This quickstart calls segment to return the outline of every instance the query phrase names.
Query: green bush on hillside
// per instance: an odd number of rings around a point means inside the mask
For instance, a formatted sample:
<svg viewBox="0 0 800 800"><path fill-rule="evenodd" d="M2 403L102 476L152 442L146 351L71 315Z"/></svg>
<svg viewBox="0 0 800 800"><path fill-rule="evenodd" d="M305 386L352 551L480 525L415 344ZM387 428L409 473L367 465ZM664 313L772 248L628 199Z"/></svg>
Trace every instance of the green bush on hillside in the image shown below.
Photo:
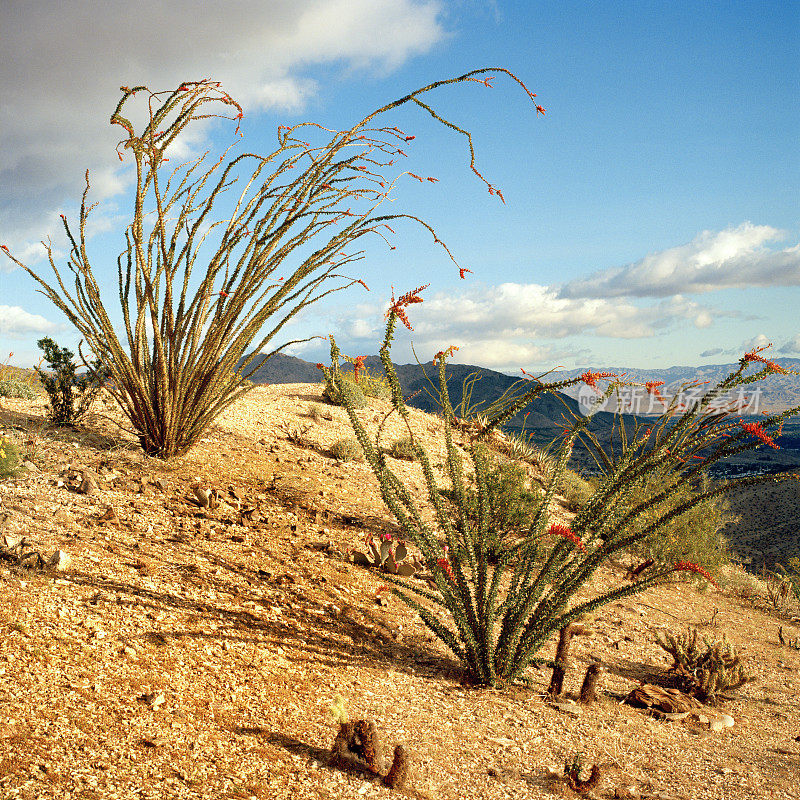
<svg viewBox="0 0 800 800"><path fill-rule="evenodd" d="M18 378L5 378L0 381L0 397L16 398L23 399L33 399L37 396L37 392L32 388L30 384Z"/></svg>
<svg viewBox="0 0 800 800"><path fill-rule="evenodd" d="M513 544L514 539L524 535L530 520L541 503L541 495L529 490L527 472L521 465L500 460L484 447L480 455L486 462L485 484L486 522L486 540L487 556L491 562L498 561L506 545ZM481 517L479 492L473 477L464 494L465 522L473 527L479 526ZM457 498L454 490L442 490L442 495L457 507ZM460 526L459 514L453 513L453 525Z"/></svg>
<svg viewBox="0 0 800 800"><path fill-rule="evenodd" d="M19 467L21 457L19 448L11 437L4 435L0 435L0 479L10 477L16 474Z"/></svg>

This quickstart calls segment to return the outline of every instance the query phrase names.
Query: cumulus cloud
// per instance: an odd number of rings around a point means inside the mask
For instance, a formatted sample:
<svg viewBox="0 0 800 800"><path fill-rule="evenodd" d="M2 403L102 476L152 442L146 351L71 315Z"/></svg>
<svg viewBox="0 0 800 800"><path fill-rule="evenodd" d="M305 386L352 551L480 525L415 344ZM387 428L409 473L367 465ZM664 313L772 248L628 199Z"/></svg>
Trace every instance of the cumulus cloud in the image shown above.
<svg viewBox="0 0 800 800"><path fill-rule="evenodd" d="M746 222L722 231L703 231L689 243L649 255L629 265L595 273L587 278L572 281L561 288L560 297L569 298L664 297L680 293L699 293L729 288L744 288L800 285L800 244L783 249L772 249L766 244L783 239L785 235L774 227Z"/></svg>
<svg viewBox="0 0 800 800"><path fill-rule="evenodd" d="M704 327L723 312L691 301L679 295L645 307L633 303L589 298L568 299L560 297L556 288L537 284L509 283L492 286L478 286L456 294L439 293L425 298L424 302L411 308L409 316L414 327L413 338L418 355L425 359L438 350L454 345L460 348L453 361L478 364L499 370L511 370L523 365L548 363L574 353L574 349L556 348L553 341L583 335L631 339L654 337L680 321L689 321L697 327ZM350 312L337 321L336 328L353 347L374 348L383 327L382 307L361 305L355 315Z"/></svg>
<svg viewBox="0 0 800 800"><path fill-rule="evenodd" d="M119 84L142 83L155 88L168 88L187 78L213 76L251 113L260 109L299 109L317 88L301 71L312 64L390 71L413 55L427 51L444 36L441 20L442 4L437 0L249 0L204 5L200 14L197 3L186 0L144 0L134 4L120 0L91 0L77 4L44 0L34 3L0 3L0 22L6 35L3 42L3 100L0 111L3 146L0 151L2 242L19 254L59 227L52 221L64 202L73 202L82 193L84 168L92 170L92 200L101 200L123 190L131 178L115 158L114 147L121 136L108 125L108 116L119 98Z"/></svg>
<svg viewBox="0 0 800 800"><path fill-rule="evenodd" d="M794 337L785 343L779 348L779 352L784 353L800 353L800 334L796 334Z"/></svg>
<svg viewBox="0 0 800 800"><path fill-rule="evenodd" d="M37 314L32 314L17 306L0 305L0 335L15 339L29 336L33 333L49 333L59 329L58 325Z"/></svg>

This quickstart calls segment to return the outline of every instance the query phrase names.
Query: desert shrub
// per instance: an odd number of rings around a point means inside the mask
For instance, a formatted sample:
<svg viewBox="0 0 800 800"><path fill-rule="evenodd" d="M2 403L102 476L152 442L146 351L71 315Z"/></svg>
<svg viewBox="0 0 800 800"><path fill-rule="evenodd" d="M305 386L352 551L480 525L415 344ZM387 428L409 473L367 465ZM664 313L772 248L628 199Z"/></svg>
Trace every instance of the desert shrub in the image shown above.
<svg viewBox="0 0 800 800"><path fill-rule="evenodd" d="M37 396L37 392L33 389L29 383L14 377L0 380L0 397L27 399L33 399Z"/></svg>
<svg viewBox="0 0 800 800"><path fill-rule="evenodd" d="M46 371L37 366L36 370L40 380L49 398L49 416L54 425L65 426L74 424L84 415L99 392L108 373L98 359L87 364L88 370L87 374L79 377L76 373L77 366L73 359L73 353L69 349L58 346L52 339L46 337L36 342L44 354L44 360L51 371Z"/></svg>
<svg viewBox="0 0 800 800"><path fill-rule="evenodd" d="M322 393L324 399L330 403L339 406L344 405L343 392L348 393L355 408L364 408L367 404L367 400L361 388L351 377L342 375L341 386L335 385L332 379L325 378Z"/></svg>
<svg viewBox="0 0 800 800"><path fill-rule="evenodd" d="M16 474L21 460L20 451L17 445L12 438L6 435L0 435L0 479L10 477Z"/></svg>
<svg viewBox="0 0 800 800"><path fill-rule="evenodd" d="M465 479L464 456L454 440L455 415L448 395L445 362L451 351L436 354L446 450L451 502L442 494L426 450L420 446L419 458L426 484L425 499L418 499L390 468L379 438L368 435L345 390L342 395L353 430L377 479L383 499L403 530L403 537L417 546L431 581L429 585L392 575L381 576L461 662L474 683L496 685L524 679L527 668L539 660L537 654L554 633L603 605L640 592L680 572L692 572L714 581L702 565L684 559L672 562L647 559L614 583L586 591L591 577L602 564L642 543L654 540L670 524L699 505L743 486L797 479L789 473L749 476L704 489L699 480L709 466L730 455L774 443L770 433L800 411L800 406L751 424L734 419L735 408L725 399L735 389L784 370L754 350L741 357L738 368L694 402L680 407L678 395L648 429L638 425L629 434L621 417L615 418L622 447L608 454L590 431L593 415L620 383L613 380L586 416L574 412L567 420L552 475L518 542L503 549L496 563L490 557L490 508L482 440L544 392L558 392L581 381L597 389L597 381L614 375L588 372L576 378L546 383L537 377L466 439L466 455L472 463L478 500L477 519L468 499L470 487ZM578 436L595 448L602 472L593 493L568 526L551 522L549 510ZM392 409L407 422L409 415L391 358L391 346L398 318L410 329L405 307L422 301L420 287L392 300L380 356L392 393ZM632 504L631 493L655 476L668 478L660 490ZM345 383L337 369L339 352L332 336L330 380L341 390ZM647 524L640 524L643 514L656 511ZM681 486L690 490L688 496L675 493ZM753 364L762 365L756 373L748 372Z"/></svg>
<svg viewBox="0 0 800 800"><path fill-rule="evenodd" d="M358 440L351 438L338 439L332 446L331 453L337 460L346 462L355 461L364 461L364 454Z"/></svg>
<svg viewBox="0 0 800 800"><path fill-rule="evenodd" d="M786 565L776 565L776 571L786 583L789 591L800 605L800 557L796 556L791 556L786 561Z"/></svg>
<svg viewBox="0 0 800 800"><path fill-rule="evenodd" d="M317 424L326 418L326 411L322 404L318 403L311 403L308 408L307 415L309 417Z"/></svg>
<svg viewBox="0 0 800 800"><path fill-rule="evenodd" d="M629 553L640 560L653 559L662 562L686 560L701 564L713 575L718 575L721 568L730 562L731 556L727 541L722 532L730 513L730 502L723 496L713 496L697 504L681 516L667 521L658 529L658 533L638 541L629 549ZM646 484L633 488L627 501L630 508L643 504L674 483L674 476L662 475L653 477ZM696 490L690 486L683 484L673 486L672 502L679 504L688 501ZM653 522L659 512L657 508L642 511L635 528L642 531ZM711 487L707 480L702 480L699 488L707 492Z"/></svg>
<svg viewBox="0 0 800 800"><path fill-rule="evenodd" d="M565 469L563 474L559 483L559 492L564 498L566 502L566 506L570 511L577 512L585 505L594 494L595 488L591 481L584 478L578 473L569 469Z"/></svg>
<svg viewBox="0 0 800 800"><path fill-rule="evenodd" d="M402 437L391 444L388 450L389 455L395 458L403 460L416 461L418 457L417 445L411 437Z"/></svg>
<svg viewBox="0 0 800 800"><path fill-rule="evenodd" d="M507 69L478 69L407 92L342 131L304 121L277 129L277 148L267 156L246 152L225 160L232 143L219 158L209 154L176 164L175 142L184 140L186 127L213 117L240 122L243 108L213 80L185 81L173 90L152 92L147 86L121 87L122 96L109 119L124 131L116 153L135 162L133 201L117 266L121 326L114 323L118 313L109 313L91 264L86 230L91 230L88 173L77 227L61 217L71 247L66 267L57 267L52 246L45 245L49 263L56 277L49 282L1 247L9 258L38 282L42 290L80 332L90 348L111 371L109 389L128 418L145 452L165 459L184 454L227 407L249 389L243 382L265 360L261 353L297 314L324 296L365 282L349 275L351 265L362 258L361 237L388 239L394 219L417 222L434 235L434 241L448 251L429 224L409 213L382 213L398 176L390 169L415 137L389 125L384 115L402 106L417 106L469 142L470 170L501 200L502 193L487 183L476 167L470 133L436 113L428 94L451 84L484 83L501 74L516 82L534 100L522 82ZM403 169L400 175L433 185L423 177ZM228 202L229 193L238 181L243 190ZM131 119L144 120L138 130Z"/></svg>
<svg viewBox="0 0 800 800"><path fill-rule="evenodd" d="M668 631L657 634L656 640L659 646L672 655L674 661L671 670L681 678L682 690L711 705L716 704L721 693L736 689L756 678L745 673L740 654L734 646L728 642L724 635L721 640L711 640L699 635L697 629L691 629L685 634L674 634Z"/></svg>
<svg viewBox="0 0 800 800"><path fill-rule="evenodd" d="M496 562L501 556L505 547L510 546L524 534L528 524L541 502L541 494L529 490L526 470L520 465L502 461L493 456L488 448L482 447L477 456L485 461L484 486L485 496L482 501L474 478L467 482L462 502L467 522L473 529L481 523L481 502L485 503L486 540L485 545L489 562ZM457 508L458 498L453 490L445 489L440 493ZM460 525L460 515L455 513L452 521L455 526Z"/></svg>

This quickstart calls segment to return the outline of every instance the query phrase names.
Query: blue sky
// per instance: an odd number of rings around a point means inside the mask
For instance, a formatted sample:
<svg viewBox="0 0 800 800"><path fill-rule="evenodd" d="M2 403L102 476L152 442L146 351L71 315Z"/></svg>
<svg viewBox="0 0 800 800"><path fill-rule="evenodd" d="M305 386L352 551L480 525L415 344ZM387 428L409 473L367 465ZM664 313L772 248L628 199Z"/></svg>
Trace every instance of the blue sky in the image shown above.
<svg viewBox="0 0 800 800"><path fill-rule="evenodd" d="M662 367L730 362L752 346L773 342L772 355L800 357L800 233L798 113L800 6L793 2L506 2L394 0L237 0L197 15L195 3L163 1L136 5L107 2L3 4L0 19L10 44L0 70L4 91L0 111L0 241L27 265L48 272L39 241L48 235L65 256L57 215L75 219L87 167L98 205L89 251L96 275L109 278L106 305L114 308L116 260L129 217L131 174L113 150L120 136L107 124L123 84L170 88L189 78L215 77L243 104L246 150L266 154L274 150L276 126L310 119L335 128L348 127L375 108L420 86L483 66L506 66L526 82L548 114L538 117L523 91L499 75L492 90L475 84L446 88L428 98L442 114L474 133L479 168L506 196L504 206L470 173L463 140L406 107L385 120L415 135L404 168L440 179L423 187L407 177L398 184L393 209L416 213L432 224L462 265L474 271L465 280L426 234L409 226L398 227L394 251L374 240L358 268L371 292L357 287L305 311L284 338L333 333L345 354L376 353L392 284L399 293L428 282L424 303L410 308L414 333L397 337L395 360L412 361L411 342L423 360L452 343L461 347L456 360L511 372L592 366ZM22 271L0 261L0 359L13 350L12 364L29 365L39 356L34 342L45 334L74 348L77 335ZM217 151L232 140L232 124L207 126L184 146L185 152ZM326 356L326 343L312 342L287 351L316 362Z"/></svg>

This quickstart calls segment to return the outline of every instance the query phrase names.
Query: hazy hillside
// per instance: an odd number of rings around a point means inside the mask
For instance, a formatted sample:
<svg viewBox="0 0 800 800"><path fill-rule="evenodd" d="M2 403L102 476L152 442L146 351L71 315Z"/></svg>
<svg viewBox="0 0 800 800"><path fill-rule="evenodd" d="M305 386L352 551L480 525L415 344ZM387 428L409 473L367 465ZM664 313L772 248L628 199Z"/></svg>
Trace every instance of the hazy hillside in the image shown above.
<svg viewBox="0 0 800 800"><path fill-rule="evenodd" d="M697 367L685 366L674 366L663 369L640 369L624 367L592 367L593 371L610 372L626 376L627 380L639 382L652 381L663 381L665 385L660 390L665 397L671 397L680 390L683 385L693 382L716 384L738 368L738 362ZM800 405L800 375L774 375L759 382L756 392L747 391L747 397L753 397L747 412L755 414L765 411L775 413ZM578 376L585 372L586 368L553 372L547 380L559 380ZM786 369L800 372L800 359L774 358L774 362ZM630 400L644 399L644 390L639 390L638 394L623 396L625 404L623 411L630 410ZM579 387L567 390L571 396L578 397ZM640 404L638 413L647 413L646 404ZM611 399L607 409L613 411L617 404Z"/></svg>
<svg viewBox="0 0 800 800"><path fill-rule="evenodd" d="M574 413L581 413L581 405L576 399L565 394L546 394L530 404L504 426L508 432L517 433L523 430L538 446L545 446L561 435L563 421L568 417L567 408ZM783 436L778 440L781 450L763 449L738 455L716 469L714 473L726 475L800 468L800 423L785 425ZM476 371L482 377L473 385L470 405L481 410L498 398L518 381L512 376L475 366L454 364L448 366L448 390L455 409L461 403L464 381ZM251 377L255 384L274 383L320 382L321 372L314 364L295 357L278 354L262 364ZM429 362L423 365L415 364L395 365L399 380L411 406L433 413L438 410L434 391L426 376L437 382L437 369ZM630 370L627 375L633 380L662 380L679 385L687 379L715 380L729 374L732 365L705 368L702 375L688 367L675 367L665 370L649 372ZM790 376L767 379L767 389L761 397L762 405L779 403L779 388L787 398L796 390L800 404L800 388L772 387L773 382L798 382L800 378ZM595 416L591 429L606 448L610 442L612 426L615 418L612 411L600 411ZM575 447L571 467L591 470L594 462L588 452L580 444ZM365 364L372 374L383 374L379 356L365 357ZM800 360L780 359L780 363L788 369L800 366ZM630 430L634 426L635 416L623 415ZM581 374L584 369L560 374L566 378ZM626 372L621 368L607 371ZM352 366L344 364L343 369L348 370ZM526 387L520 383L518 391Z"/></svg>

